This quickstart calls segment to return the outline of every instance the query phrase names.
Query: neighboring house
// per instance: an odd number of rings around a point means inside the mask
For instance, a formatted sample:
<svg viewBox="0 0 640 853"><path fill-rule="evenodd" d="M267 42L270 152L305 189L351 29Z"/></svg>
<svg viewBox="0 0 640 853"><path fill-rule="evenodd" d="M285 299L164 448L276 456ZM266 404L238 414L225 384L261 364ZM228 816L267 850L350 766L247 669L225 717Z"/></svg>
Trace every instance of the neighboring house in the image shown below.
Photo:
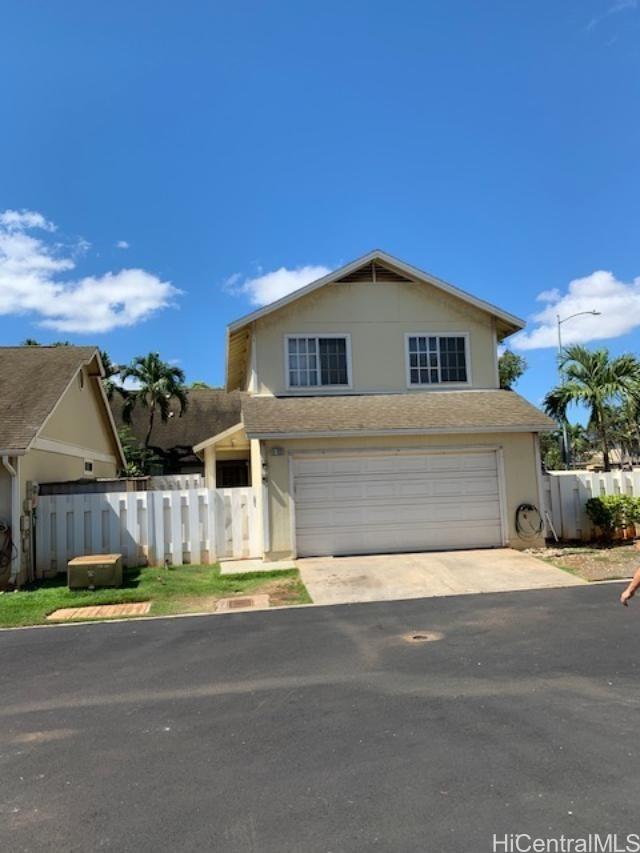
<svg viewBox="0 0 640 853"><path fill-rule="evenodd" d="M520 504L543 506L538 432L555 428L555 423L516 393L498 389L498 344L525 325L519 318L378 250L229 325L227 343L227 390L247 390L239 423L194 448L204 454L208 484L215 485L216 458L249 453L258 509L263 556L267 558L502 546L528 547L542 538L519 538L515 515Z"/></svg>
<svg viewBox="0 0 640 853"><path fill-rule="evenodd" d="M237 391L229 393L219 388L196 388L188 390L186 410L181 416L179 402L175 403L166 422L156 415L149 446L158 462L152 466L152 474L183 474L204 473L204 463L193 451L194 446L212 434L217 434L238 423L241 418L241 402L245 395ZM251 485L248 454L244 457L237 456L229 462L218 458L216 476L220 487ZM148 428L149 410L141 405L134 406L130 425L126 424L122 416L123 399L116 391L110 403L118 429L128 426L136 439L143 444Z"/></svg>
<svg viewBox="0 0 640 853"><path fill-rule="evenodd" d="M229 325L227 344L227 390L247 390L239 423L194 448L204 454L208 483L214 485L217 458L232 458L234 451L250 455L253 481L260 518L262 550L266 558L501 546L526 547L541 541L541 537L521 539L516 526L516 510L522 503L542 507L538 432L556 428L554 422L514 392L499 390L498 344L525 325L523 320L380 251L375 251Z"/></svg>
<svg viewBox="0 0 640 853"><path fill-rule="evenodd" d="M6 534L0 532L0 549L4 550L0 564L0 585L20 583L32 577L34 511L38 512L33 484L100 477L114 477L125 462L102 382L104 373L98 348L61 346L54 347L22 346L18 347L0 347L0 520L11 529L12 549Z"/></svg>
<svg viewBox="0 0 640 853"><path fill-rule="evenodd" d="M611 469L632 469L638 462L633 459L629 453L617 447L609 448L609 461ZM583 464L574 467L584 468L585 470L598 471L604 471L604 464L603 453L599 450L589 455Z"/></svg>

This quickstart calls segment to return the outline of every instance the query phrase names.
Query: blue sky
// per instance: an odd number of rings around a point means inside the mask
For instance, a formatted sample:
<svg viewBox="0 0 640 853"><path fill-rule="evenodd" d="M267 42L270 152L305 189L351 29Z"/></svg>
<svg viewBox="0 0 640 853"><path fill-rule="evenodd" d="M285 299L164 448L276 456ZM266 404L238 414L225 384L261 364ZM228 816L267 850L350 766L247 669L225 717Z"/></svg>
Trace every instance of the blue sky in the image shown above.
<svg viewBox="0 0 640 853"><path fill-rule="evenodd" d="M518 389L536 403L554 380L553 314L600 307L603 317L566 324L566 338L605 343L615 352L640 349L639 163L640 13L636 0L590 0L578 2L343 2L125 2L25 1L4 6L0 42L2 102L0 211L31 211L29 215L0 217L0 344L18 343L26 337L98 344L120 362L153 349L182 365L189 380L223 381L225 323L252 309L252 300L302 282L318 268L332 268L378 246L526 319L546 311L523 351L531 367Z"/></svg>

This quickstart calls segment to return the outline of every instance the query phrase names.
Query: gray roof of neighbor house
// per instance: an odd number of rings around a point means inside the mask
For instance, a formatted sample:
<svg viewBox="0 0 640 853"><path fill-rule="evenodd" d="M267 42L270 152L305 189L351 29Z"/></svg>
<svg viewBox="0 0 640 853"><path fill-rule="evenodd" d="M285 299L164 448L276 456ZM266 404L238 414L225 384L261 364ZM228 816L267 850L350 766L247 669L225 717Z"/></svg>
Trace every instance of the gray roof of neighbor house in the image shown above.
<svg viewBox="0 0 640 853"><path fill-rule="evenodd" d="M80 367L89 364L95 359L95 375L102 375L97 347L64 346L32 346L0 347L0 450L22 452L26 451Z"/></svg>
<svg viewBox="0 0 640 853"><path fill-rule="evenodd" d="M178 447L191 449L195 445L241 422L241 404L246 395L242 392L228 392L218 388L196 388L188 390L188 405L183 415L179 416L180 408L177 400L172 407L173 415L165 422L156 416L149 446L166 452ZM137 405L133 410L131 428L132 433L140 440L144 439L148 426L149 410ZM122 398L116 393L110 404L118 427L125 425L122 415Z"/></svg>
<svg viewBox="0 0 640 853"><path fill-rule="evenodd" d="M245 429L249 437L299 437L340 434L428 433L538 431L554 429L557 425L538 409L512 391L489 390L485 391L435 391L416 393L379 395L281 398L271 397L251 397L244 401L242 410Z"/></svg>

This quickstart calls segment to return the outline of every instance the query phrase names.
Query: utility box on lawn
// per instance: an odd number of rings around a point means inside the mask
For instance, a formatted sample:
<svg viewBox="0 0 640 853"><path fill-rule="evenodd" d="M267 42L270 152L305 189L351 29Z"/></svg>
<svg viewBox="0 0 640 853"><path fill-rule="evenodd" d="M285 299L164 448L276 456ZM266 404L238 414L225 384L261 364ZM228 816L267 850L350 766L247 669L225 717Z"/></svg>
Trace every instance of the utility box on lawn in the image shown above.
<svg viewBox="0 0 640 853"><path fill-rule="evenodd" d="M74 558L68 562L67 573L68 585L69 589L88 589L102 587L122 586L122 554L102 554L100 555L88 555Z"/></svg>

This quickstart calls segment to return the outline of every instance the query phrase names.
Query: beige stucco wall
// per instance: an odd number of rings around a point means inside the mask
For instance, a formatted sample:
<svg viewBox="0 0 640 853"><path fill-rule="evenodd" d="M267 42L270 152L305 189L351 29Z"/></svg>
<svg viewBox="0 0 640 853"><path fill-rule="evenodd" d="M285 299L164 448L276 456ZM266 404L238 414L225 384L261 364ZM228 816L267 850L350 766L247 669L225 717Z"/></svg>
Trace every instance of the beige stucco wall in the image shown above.
<svg viewBox="0 0 640 853"><path fill-rule="evenodd" d="M84 470L84 458L41 450L32 450L20 459L21 500L25 498L25 482L32 480L40 483L57 482L80 479L86 477ZM117 464L108 462L98 461L93 459L93 477L115 477L117 473Z"/></svg>
<svg viewBox="0 0 640 853"><path fill-rule="evenodd" d="M268 490L270 547L266 557L270 559L287 559L293 556L292 544L294 537L291 527L291 503L289 467L291 462L291 453L306 450L325 450L351 448L355 450L369 448L383 449L488 446L502 448L505 476L506 498L505 502L508 527L508 545L520 549L544 544L542 538L534 542L520 540L515 529L515 512L518 505L525 502L539 506L538 477L534 435L530 433L510 433L504 434L380 437L290 440L266 442L269 479ZM276 445L284 448L286 452L279 456L272 456L269 451L271 447Z"/></svg>
<svg viewBox="0 0 640 853"><path fill-rule="evenodd" d="M100 393L97 386L98 378L89 376L83 369L84 381L82 389L78 378L74 379L39 435L43 438L48 438L111 455L116 455L116 449L104 407L99 399Z"/></svg>
<svg viewBox="0 0 640 853"><path fill-rule="evenodd" d="M328 285L257 321L254 329L257 393L278 395L291 393L286 386L284 346L284 335L302 333L349 333L351 337L353 390L357 392L407 391L405 349L405 334L419 332L450 333L469 332L471 388L497 388L496 348L493 321L488 314L429 285L413 283L351 283ZM322 389L314 388L311 393L323 393Z"/></svg>

